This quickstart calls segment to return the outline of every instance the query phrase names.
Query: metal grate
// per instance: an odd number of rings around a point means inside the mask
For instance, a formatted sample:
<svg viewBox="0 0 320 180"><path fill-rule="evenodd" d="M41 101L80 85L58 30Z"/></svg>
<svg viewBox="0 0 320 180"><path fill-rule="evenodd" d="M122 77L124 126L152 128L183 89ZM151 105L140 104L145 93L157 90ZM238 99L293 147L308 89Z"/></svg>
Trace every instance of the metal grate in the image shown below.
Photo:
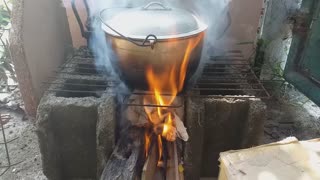
<svg viewBox="0 0 320 180"><path fill-rule="evenodd" d="M196 83L191 89L187 89L178 95L184 97L209 98L270 98L269 94L251 68L249 61L243 57L241 51L234 50L226 53L226 55L220 56L212 56L203 67L203 71ZM64 97L85 97L90 96L99 97L103 93L118 93L111 90L119 84L108 77L108 72L104 66L100 66L95 61L91 53L86 50L83 52L77 53L64 64L60 66L56 76L51 78L59 79L59 81L46 82L43 84L51 86L47 91L53 92ZM155 107L178 108L182 105L164 106L160 106L153 104L142 104L130 103L130 95L153 95L153 92L143 91L135 91L123 96L124 96L122 103L131 106L146 106ZM100 80L87 80L93 77ZM165 93L161 95L171 95Z"/></svg>
<svg viewBox="0 0 320 180"><path fill-rule="evenodd" d="M249 61L245 59L240 51L229 51L227 55L223 56L214 56L210 57L209 61L204 66L202 74L197 81L195 86L190 90L193 92L198 92L196 93L191 93L190 96L194 96L202 98L210 97L223 98L268 98L271 96L269 94L255 74L251 68ZM199 94L197 95L191 95L193 94Z"/></svg>
<svg viewBox="0 0 320 180"><path fill-rule="evenodd" d="M2 136L2 142L0 142L0 145L3 145L5 149L6 159L7 163L5 164L0 163L0 168L2 171L0 172L0 176L1 176L6 172L12 167L23 162L24 161L22 161L15 163L12 162L10 156L9 149L8 147L10 143L18 139L19 138L15 138L8 140L6 136L5 129L6 129L5 124L9 122L11 120L11 116L8 114L0 114L0 123L1 129L0 129Z"/></svg>

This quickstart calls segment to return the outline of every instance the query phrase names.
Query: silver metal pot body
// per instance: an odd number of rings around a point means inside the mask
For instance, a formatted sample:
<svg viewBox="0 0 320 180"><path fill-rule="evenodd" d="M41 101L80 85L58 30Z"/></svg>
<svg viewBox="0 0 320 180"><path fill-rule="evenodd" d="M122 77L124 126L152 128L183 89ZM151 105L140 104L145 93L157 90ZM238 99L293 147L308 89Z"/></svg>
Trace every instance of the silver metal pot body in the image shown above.
<svg viewBox="0 0 320 180"><path fill-rule="evenodd" d="M188 64L187 73L184 84L186 84L195 72L200 62L204 36L207 26L203 24L192 14L183 10L168 8L158 3L151 3L140 9L133 9L121 11L113 10L114 12L103 14L102 12L100 16L103 23L102 27L105 31L107 38L110 42L117 58L116 68L120 69L122 79L124 80L129 87L137 89L148 89L148 84L146 78L146 69L151 68L159 72L165 71L168 67L175 66L180 66L185 59L187 48L190 42L197 42L197 44L193 47L187 60ZM143 23L138 24L134 24L134 22L125 29L126 25L121 24L121 21L126 22L131 21L140 21L132 16L138 16ZM150 7L155 5L155 9Z"/></svg>
<svg viewBox="0 0 320 180"><path fill-rule="evenodd" d="M162 41L157 42L153 49L146 47L140 47L133 44L124 39L117 37L107 35L111 42L114 51L117 56L118 62L116 63L118 67L117 68L121 70L121 75L123 79L131 88L142 89L147 89L146 69L150 67L158 72L165 71L169 67L176 65L181 66L186 52L189 41L193 38L202 38L198 44L192 50L190 54L188 62L187 75L185 80L187 85L187 82L195 72L198 67L201 57L202 48L203 44L203 32L193 36L184 38L180 38L173 41L172 40Z"/></svg>

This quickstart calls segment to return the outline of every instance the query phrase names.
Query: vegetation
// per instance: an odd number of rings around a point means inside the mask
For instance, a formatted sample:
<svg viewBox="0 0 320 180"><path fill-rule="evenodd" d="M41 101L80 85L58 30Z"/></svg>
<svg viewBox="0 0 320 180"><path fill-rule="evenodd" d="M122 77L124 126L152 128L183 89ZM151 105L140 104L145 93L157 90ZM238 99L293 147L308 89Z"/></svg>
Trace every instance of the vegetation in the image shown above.
<svg viewBox="0 0 320 180"><path fill-rule="evenodd" d="M10 23L11 17L11 8L10 10L11 4L12 6L11 0L3 0L0 4L0 80L1 90L9 90L8 85L8 81L9 79L14 81L15 83L16 79L16 78L13 66L11 59L11 55L10 52L8 39L11 26L11 21Z"/></svg>

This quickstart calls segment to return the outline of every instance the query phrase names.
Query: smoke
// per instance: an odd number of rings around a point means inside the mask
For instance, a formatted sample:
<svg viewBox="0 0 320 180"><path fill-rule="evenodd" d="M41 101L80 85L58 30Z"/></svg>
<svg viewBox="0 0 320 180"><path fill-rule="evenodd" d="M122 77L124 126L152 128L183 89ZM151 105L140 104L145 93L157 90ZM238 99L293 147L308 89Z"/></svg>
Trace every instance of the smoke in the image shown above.
<svg viewBox="0 0 320 180"><path fill-rule="evenodd" d="M160 0L155 1L160 2L168 6L172 7L185 9L191 12L197 16L204 22L208 25L208 28L206 34L202 57L199 69L197 75L201 72L202 66L205 62L209 55L211 55L217 51L216 45L217 40L223 36L231 22L229 22L228 15L228 4L230 0ZM105 66L111 76L116 80L120 81L121 78L119 77L120 71L117 70L113 64L116 60L116 56L114 54L111 47L106 38L105 34L101 28L101 22L98 20L93 20L92 27L93 33L90 42L90 46L94 53L97 57L97 64ZM90 14L91 17L97 17L100 11L106 8L123 7L141 7L156 0L95 0L94 3L90 4L91 9ZM125 85L121 84L121 91L126 91ZM134 22L137 19L133 19Z"/></svg>

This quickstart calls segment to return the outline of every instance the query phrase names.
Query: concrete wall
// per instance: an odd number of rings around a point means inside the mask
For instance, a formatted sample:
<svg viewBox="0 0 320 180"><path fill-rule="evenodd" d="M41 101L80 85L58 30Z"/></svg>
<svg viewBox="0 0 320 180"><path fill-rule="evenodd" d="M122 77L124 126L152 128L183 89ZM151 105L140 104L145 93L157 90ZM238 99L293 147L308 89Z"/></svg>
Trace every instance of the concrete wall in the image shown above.
<svg viewBox="0 0 320 180"><path fill-rule="evenodd" d="M253 42L255 43L257 35L258 27L259 29L260 23L261 13L263 5L263 0L232 0L229 4L231 17L232 21L230 29L226 35L227 39L221 39L226 42L223 43L227 43L226 46L229 49L236 49L241 50L247 59L251 54L254 49L254 44L239 45L235 45L235 44L247 42Z"/></svg>
<svg viewBox="0 0 320 180"><path fill-rule="evenodd" d="M23 99L25 103L26 110L29 115L35 116L38 103L43 93L44 89L42 86L42 82L46 81L63 61L68 48L71 48L71 40L70 33L66 16L66 12L60 0L38 0L28 1L18 0L14 2L12 16L12 30L10 38L10 46L12 53L12 57Z"/></svg>
<svg viewBox="0 0 320 180"><path fill-rule="evenodd" d="M28 62L32 78L33 85L35 89L37 97L41 97L43 91L40 87L42 82L44 82L47 78L64 60L66 49L71 48L68 24L66 20L66 12L60 0L35 0L31 1L26 1L24 8L24 27L23 32L24 44L26 55L26 59Z"/></svg>

